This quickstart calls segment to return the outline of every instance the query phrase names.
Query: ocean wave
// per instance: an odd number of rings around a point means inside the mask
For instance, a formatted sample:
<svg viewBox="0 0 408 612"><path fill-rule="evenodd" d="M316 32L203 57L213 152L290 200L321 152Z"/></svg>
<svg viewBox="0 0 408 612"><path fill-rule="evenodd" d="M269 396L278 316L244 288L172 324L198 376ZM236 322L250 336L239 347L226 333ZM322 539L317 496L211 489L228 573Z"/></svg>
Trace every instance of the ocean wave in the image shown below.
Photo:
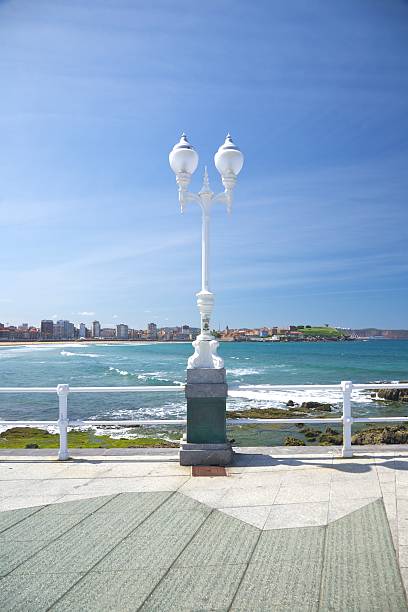
<svg viewBox="0 0 408 612"><path fill-rule="evenodd" d="M11 357L28 354L28 353L39 352L39 351L44 352L54 350L61 347L49 346L23 346L18 346L20 347L8 348L4 349L0 347L0 358Z"/></svg>
<svg viewBox="0 0 408 612"><path fill-rule="evenodd" d="M264 370L261 370L253 368L230 368L232 369L227 369L227 374L233 375L236 376L242 376L255 375L259 374Z"/></svg>
<svg viewBox="0 0 408 612"><path fill-rule="evenodd" d="M93 358L102 357L104 356L100 354L90 353L82 353L72 352L64 350L63 350L59 353L63 356L69 356L86 357Z"/></svg>
<svg viewBox="0 0 408 612"><path fill-rule="evenodd" d="M109 367L109 371L115 372L122 376L128 376L129 374L129 372L125 370L121 370L117 368L111 367Z"/></svg>
<svg viewBox="0 0 408 612"><path fill-rule="evenodd" d="M284 407L289 399L299 404L308 401L315 401L323 403L329 403L333 405L338 405L342 404L342 394L341 390L329 389L313 389L309 390L289 389L274 389L268 390L264 387L258 391L255 389L239 389L229 388L229 396L233 398L238 398L250 400L257 400L263 403L268 402L271 407ZM352 403L361 403L363 404L372 401L370 393L363 391L354 391L352 394Z"/></svg>
<svg viewBox="0 0 408 612"><path fill-rule="evenodd" d="M150 383L152 382L156 382L179 385L185 384L177 380L170 379L166 372L159 371L153 372L146 372L142 373L138 372L132 372L111 366L110 365L109 370L110 373L116 373L122 376L127 376L136 378L139 381Z"/></svg>

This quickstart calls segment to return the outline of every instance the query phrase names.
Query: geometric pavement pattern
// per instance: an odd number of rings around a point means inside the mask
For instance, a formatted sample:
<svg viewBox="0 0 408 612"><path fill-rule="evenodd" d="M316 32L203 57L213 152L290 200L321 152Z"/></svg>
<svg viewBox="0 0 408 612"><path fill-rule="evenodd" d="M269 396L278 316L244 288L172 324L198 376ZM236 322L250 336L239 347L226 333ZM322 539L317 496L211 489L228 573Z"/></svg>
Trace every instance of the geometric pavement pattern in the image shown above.
<svg viewBox="0 0 408 612"><path fill-rule="evenodd" d="M140 492L120 494L43 506L0 512L0 607L2 611L132 611L182 612L211 610L296 612L311 611L395 612L408 610L383 501L378 499L327 525L294 528L262 530L178 492Z"/></svg>

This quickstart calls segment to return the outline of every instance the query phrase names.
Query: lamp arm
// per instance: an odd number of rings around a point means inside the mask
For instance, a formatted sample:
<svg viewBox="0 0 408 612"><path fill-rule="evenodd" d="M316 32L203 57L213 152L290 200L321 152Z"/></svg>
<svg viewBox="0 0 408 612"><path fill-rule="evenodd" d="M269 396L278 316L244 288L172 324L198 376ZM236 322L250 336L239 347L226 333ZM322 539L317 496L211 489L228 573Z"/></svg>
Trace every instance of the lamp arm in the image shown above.
<svg viewBox="0 0 408 612"><path fill-rule="evenodd" d="M233 192L232 189L230 189L226 188L224 191L219 193L214 196L212 202L214 203L218 203L225 204L227 208L228 213L230 213L232 209L233 196Z"/></svg>
<svg viewBox="0 0 408 612"><path fill-rule="evenodd" d="M182 213L186 204L189 203L195 202L199 204L201 203L200 197L196 194L180 187L179 190L179 201Z"/></svg>

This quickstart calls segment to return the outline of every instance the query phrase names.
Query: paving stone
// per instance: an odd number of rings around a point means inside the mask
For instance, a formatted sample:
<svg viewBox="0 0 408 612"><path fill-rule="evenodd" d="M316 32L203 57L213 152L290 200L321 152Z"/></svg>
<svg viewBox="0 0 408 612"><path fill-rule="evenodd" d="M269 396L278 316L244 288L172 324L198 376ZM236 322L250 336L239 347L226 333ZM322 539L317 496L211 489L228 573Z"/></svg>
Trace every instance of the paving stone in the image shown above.
<svg viewBox="0 0 408 612"><path fill-rule="evenodd" d="M165 504L157 510L144 522L142 527L138 531L155 533L178 533L182 531L186 533L195 533L211 512L213 510L204 505L200 508L196 509L169 511ZM129 535L130 540L138 537L137 533Z"/></svg>
<svg viewBox="0 0 408 612"><path fill-rule="evenodd" d="M283 612L295 612L316 611L318 607L322 559L318 558L311 561L303 550L299 550L290 562L275 558L272 550L270 556L265 558L263 563L250 563L231 607L231 612L247 612L251 610L258 612L268 611Z"/></svg>
<svg viewBox="0 0 408 612"><path fill-rule="evenodd" d="M246 567L244 564L238 565L215 566L179 568L173 567L153 592L141 609L142 612L185 612L210 610L223 612L228 610Z"/></svg>
<svg viewBox="0 0 408 612"><path fill-rule="evenodd" d="M172 533L168 534L151 533L144 536L141 533L137 538L135 533L130 541L127 539L117 545L94 569L98 571L106 572L128 570L132 570L161 568L168 569L174 562L189 542L193 534L181 532L177 534Z"/></svg>
<svg viewBox="0 0 408 612"><path fill-rule="evenodd" d="M85 576L65 595L50 609L54 612L71 612L75 611L88 612L109 612L116 610L123 612L133 612L138 609L153 590L165 573L166 569L153 568L148 570L109 572L103 572L91 571Z"/></svg>
<svg viewBox="0 0 408 612"><path fill-rule="evenodd" d="M81 573L65 573L57 577L52 574L43 574L35 572L31 574L19 575L12 574L4 578L0 582L1 596L1 608L2 612L20 612L24 611L33 612L43 612L48 609L60 597L81 577Z"/></svg>
<svg viewBox="0 0 408 612"><path fill-rule="evenodd" d="M400 568L408 568L408 546L399 546L398 554L399 560L399 564Z"/></svg>
<svg viewBox="0 0 408 612"><path fill-rule="evenodd" d="M219 511L228 515L236 518L250 525L252 525L262 530L264 527L272 506L263 505L265 506L238 507L230 508L223 508Z"/></svg>
<svg viewBox="0 0 408 612"><path fill-rule="evenodd" d="M383 496L393 494L395 497L396 493L396 483L393 481L388 481L384 482L380 482L380 486L381 490Z"/></svg>
<svg viewBox="0 0 408 612"><path fill-rule="evenodd" d="M41 463L34 461L26 461L18 463L0 463L0 481L9 480L20 480L29 481L35 479L48 479L58 477L66 469L65 465L56 463L55 461L48 463Z"/></svg>
<svg viewBox="0 0 408 612"><path fill-rule="evenodd" d="M82 516L86 516L95 512L116 496L112 495L110 496L100 496L92 498L77 499L81 496L66 496L71 498L70 500L65 502L63 497L56 503L45 507L41 512L41 517L55 516L69 514L73 514Z"/></svg>
<svg viewBox="0 0 408 612"><path fill-rule="evenodd" d="M330 493L330 483L310 484L301 484L297 483L291 485L281 486L275 500L275 504L303 503L301 502L328 502Z"/></svg>
<svg viewBox="0 0 408 612"><path fill-rule="evenodd" d="M321 593L320 610L338 612L346 610L387 611L394 612L407 610L407 606L384 508L380 499L335 522L327 526Z"/></svg>
<svg viewBox="0 0 408 612"><path fill-rule="evenodd" d="M149 514L145 511L132 513L108 515L105 513L100 513L96 512L86 517L78 524L74 528L71 532L72 537L90 539L95 539L102 538L111 540L113 543L118 542L130 534ZM77 516L75 515L67 515L70 516Z"/></svg>
<svg viewBox="0 0 408 612"><path fill-rule="evenodd" d="M54 503L59 500L62 496L48 495L47 494L41 495L34 495L28 494L24 496L13 497L15 496L7 497L0 501L0 512L22 508L30 508L47 505L48 504Z"/></svg>
<svg viewBox="0 0 408 612"><path fill-rule="evenodd" d="M277 472L249 473L234 474L229 477L229 481L231 488L239 488L264 486L268 487L280 484L284 476L288 472L281 472Z"/></svg>
<svg viewBox="0 0 408 612"><path fill-rule="evenodd" d="M249 559L259 536L259 530L252 526L246 524L239 520L218 511L214 511L205 522L177 560L174 565L183 567L247 563Z"/></svg>
<svg viewBox="0 0 408 612"><path fill-rule="evenodd" d="M227 507L250 506L270 505L273 504L277 496L279 489L279 485L277 484L267 487L262 486L247 488L233 488L227 491L224 496L220 499L215 507L220 508Z"/></svg>
<svg viewBox="0 0 408 612"><path fill-rule="evenodd" d="M309 527L298 529L283 529L263 531L261 534L258 542L251 559L251 563L260 564L264 564L272 557L278 564L295 563L298 556L305 554L310 561L315 561L321 558L323 551L323 547L325 527Z"/></svg>
<svg viewBox="0 0 408 612"><path fill-rule="evenodd" d="M233 476L221 477L200 477L198 476L193 478L189 478L184 485L180 488L179 492L186 494L196 490L204 490L208 491L217 490L228 490L232 486L233 482L237 480Z"/></svg>
<svg viewBox="0 0 408 612"><path fill-rule="evenodd" d="M39 495L48 496L60 496L67 494L74 494L80 491L80 489L92 481L90 479L68 478L53 477L45 480L29 480L5 481L1 484L6 496L20 497L19 496L26 497L31 495L35 496Z"/></svg>
<svg viewBox="0 0 408 612"><path fill-rule="evenodd" d="M223 489L215 490L197 489L193 489L189 490L181 489L180 491L182 494L202 503L207 505L212 508L217 508L225 494L227 493L227 489Z"/></svg>
<svg viewBox="0 0 408 612"><path fill-rule="evenodd" d="M129 492L162 491L172 491L176 490L184 484L189 478L185 476L175 476L151 477L147 476L138 478L101 478L93 479L88 483L78 487L77 491L79 494L94 493L99 493L100 495L116 493Z"/></svg>
<svg viewBox="0 0 408 612"><path fill-rule="evenodd" d="M115 495L109 502L98 509L98 513L113 514L121 513L123 514L138 513L141 517L145 517L152 512L168 499L172 494L171 492L163 491L161 492L155 492L123 493Z"/></svg>
<svg viewBox="0 0 408 612"><path fill-rule="evenodd" d="M264 527L266 529L273 529L292 528L323 525L327 524L328 516L328 502L310 502L312 503L296 504L276 505L272 506L267 520Z"/></svg>
<svg viewBox="0 0 408 612"><path fill-rule="evenodd" d="M316 469L295 470L281 473L281 481L283 486L299 483L298 484L304 483L309 485L312 480L314 484L321 483L330 483L335 473L333 470L324 468L314 468Z"/></svg>
<svg viewBox="0 0 408 612"><path fill-rule="evenodd" d="M16 543L11 541L0 542L0 576L5 576L38 551L45 546L41 540L32 540L32 541L21 543ZM1 581L0 583L0 592L1 590Z"/></svg>
<svg viewBox="0 0 408 612"><path fill-rule="evenodd" d="M407 597L408 595L408 568L402 567L400 569L401 577L404 588Z"/></svg>
<svg viewBox="0 0 408 612"><path fill-rule="evenodd" d="M169 512L192 510L204 510L209 507L193 498L180 492L172 493L165 502L165 506Z"/></svg>
<svg viewBox="0 0 408 612"><path fill-rule="evenodd" d="M22 508L15 510L0 512L0 538L1 534L4 530L30 516L34 513L38 512L42 507L34 507L32 508Z"/></svg>
<svg viewBox="0 0 408 612"><path fill-rule="evenodd" d="M331 499L329 503L329 507L328 522L331 522L349 514L361 508L362 507L371 503L378 499L377 497L372 497L356 499L338 498Z"/></svg>
<svg viewBox="0 0 408 612"><path fill-rule="evenodd" d="M82 532L76 533L72 530L46 546L32 557L26 561L15 571L19 573L62 573L69 572L74 569L80 572L88 571L118 543L118 538L111 536L107 525L105 537L84 538Z"/></svg>
<svg viewBox="0 0 408 612"><path fill-rule="evenodd" d="M382 493L378 482L363 482L359 481L357 485L351 478L351 480L347 480L332 482L331 489L331 499L355 499L373 497L381 497Z"/></svg>
<svg viewBox="0 0 408 612"><path fill-rule="evenodd" d="M0 548L5 541L16 542L25 542L33 540L37 540L41 541L45 544L50 541L58 537L67 531L75 525L81 520L80 516L74 514L64 515L59 515L57 521L51 516L42 516L42 510L25 519L19 523L0 533Z"/></svg>

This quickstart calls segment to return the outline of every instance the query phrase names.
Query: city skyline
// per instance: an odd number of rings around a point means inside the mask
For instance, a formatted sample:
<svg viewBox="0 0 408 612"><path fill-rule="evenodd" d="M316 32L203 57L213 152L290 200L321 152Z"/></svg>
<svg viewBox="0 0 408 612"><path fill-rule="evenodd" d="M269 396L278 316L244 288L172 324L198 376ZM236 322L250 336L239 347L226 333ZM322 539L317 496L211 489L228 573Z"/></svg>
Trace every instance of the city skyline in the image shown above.
<svg viewBox="0 0 408 612"><path fill-rule="evenodd" d="M331 322L341 327L407 328L408 272L407 252L408 130L406 119L408 92L408 4L361 0L328 5L322 0L290 4L263 0L251 5L241 0L225 0L196 5L181 0L176 5L160 0L150 6L123 0L95 3L60 0L57 10L48 0L0 2L0 35L2 40L0 117L2 132L0 192L1 262L0 320L15 324L29 319L77 317L90 312L108 324L124 321L139 329L150 319L169 325L179 320L199 324L194 295L200 288L200 213L191 206L180 216L174 178L166 157L184 129L201 157L191 187L199 190L206 163L214 192L222 187L212 159L229 130L246 157L237 188L231 217L216 208L211 229L211 288L216 295L212 327L254 325L271 319L278 324Z"/></svg>

